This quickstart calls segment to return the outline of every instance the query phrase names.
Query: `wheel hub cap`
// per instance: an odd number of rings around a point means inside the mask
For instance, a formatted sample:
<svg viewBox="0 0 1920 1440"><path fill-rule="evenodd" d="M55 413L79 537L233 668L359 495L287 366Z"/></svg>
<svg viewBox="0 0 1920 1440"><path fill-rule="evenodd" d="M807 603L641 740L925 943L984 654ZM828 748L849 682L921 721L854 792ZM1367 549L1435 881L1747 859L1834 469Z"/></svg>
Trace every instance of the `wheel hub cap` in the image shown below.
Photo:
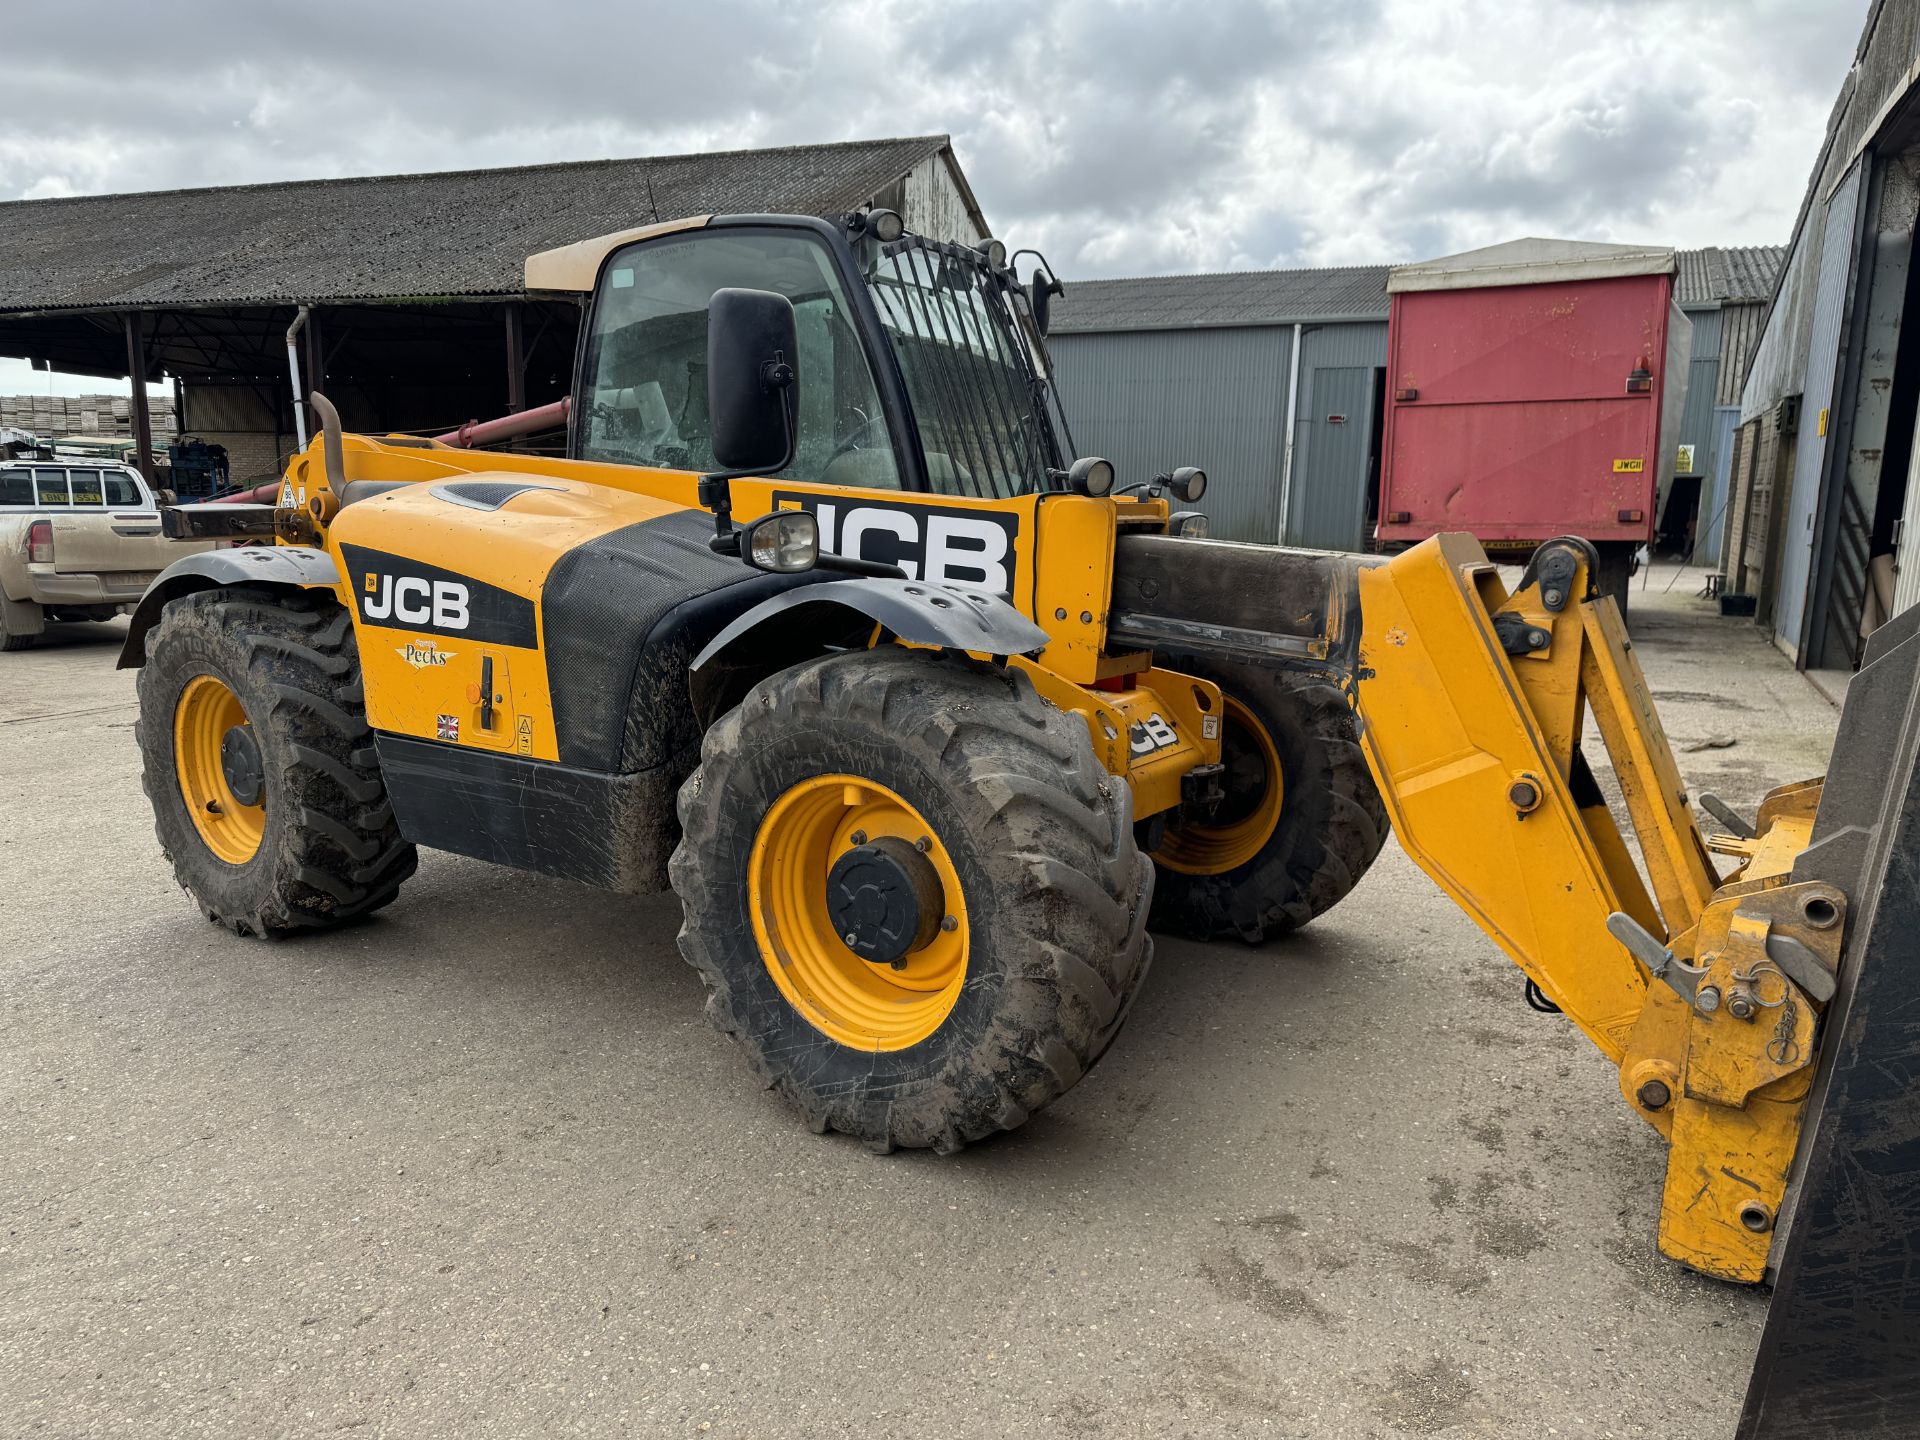
<svg viewBox="0 0 1920 1440"><path fill-rule="evenodd" d="M810 1025L835 1041L861 1051L890 1053L919 1044L942 1027L967 981L970 931L966 890L940 830L895 791L865 777L833 772L802 780L776 799L761 819L748 859L748 907L760 956L780 993Z"/></svg>
<svg viewBox="0 0 1920 1440"><path fill-rule="evenodd" d="M228 728L221 741L220 756L223 775L234 797L241 805L252 806L259 804L264 788L264 772L259 748L250 726L241 725Z"/></svg>
<svg viewBox="0 0 1920 1440"><path fill-rule="evenodd" d="M827 880L827 905L835 929L849 949L868 962L891 965L930 942L938 932L945 909L939 875L917 846L897 837L885 836L846 852L834 863Z"/></svg>

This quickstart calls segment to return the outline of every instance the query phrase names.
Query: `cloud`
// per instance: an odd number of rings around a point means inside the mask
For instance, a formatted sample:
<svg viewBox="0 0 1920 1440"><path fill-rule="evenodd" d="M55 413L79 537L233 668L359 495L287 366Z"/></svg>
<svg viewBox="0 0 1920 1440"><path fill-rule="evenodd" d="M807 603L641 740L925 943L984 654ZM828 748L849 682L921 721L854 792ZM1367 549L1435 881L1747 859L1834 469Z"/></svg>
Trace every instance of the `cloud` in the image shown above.
<svg viewBox="0 0 1920 1440"><path fill-rule="evenodd" d="M0 198L508 164L946 130L1000 234L1045 248L1067 276L1418 258L1530 233L1692 245L1784 242L1869 0L1567 0L1527 5L1505 0L1180 0L1066 0L1019 6L946 0L850 0L830 6L725 0L695 6L471 0L458 6L339 0L317 11L222 0L179 0L169 7L17 6L8 23L8 83L0 89ZM140 62L105 75L70 37L105 32Z"/></svg>

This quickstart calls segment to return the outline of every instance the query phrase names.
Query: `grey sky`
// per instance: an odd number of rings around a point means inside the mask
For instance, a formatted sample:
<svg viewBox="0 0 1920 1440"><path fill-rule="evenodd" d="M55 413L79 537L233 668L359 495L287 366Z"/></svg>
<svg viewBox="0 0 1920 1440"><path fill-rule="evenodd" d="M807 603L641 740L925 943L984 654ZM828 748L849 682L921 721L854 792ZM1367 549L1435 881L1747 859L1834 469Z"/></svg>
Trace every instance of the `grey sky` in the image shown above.
<svg viewBox="0 0 1920 1440"><path fill-rule="evenodd" d="M334 2L318 9L242 0L178 0L169 6L14 5L7 20L7 82L0 86L0 199L519 163L947 131L996 231L1019 244L1040 244L1067 277L1423 258L1526 234L1695 245L1784 243L1869 0L1224 0L1175 5L1073 0L1015 6L943 0L866 0L840 5L708 0L703 5ZM0 390L38 387L16 362L0 362Z"/></svg>

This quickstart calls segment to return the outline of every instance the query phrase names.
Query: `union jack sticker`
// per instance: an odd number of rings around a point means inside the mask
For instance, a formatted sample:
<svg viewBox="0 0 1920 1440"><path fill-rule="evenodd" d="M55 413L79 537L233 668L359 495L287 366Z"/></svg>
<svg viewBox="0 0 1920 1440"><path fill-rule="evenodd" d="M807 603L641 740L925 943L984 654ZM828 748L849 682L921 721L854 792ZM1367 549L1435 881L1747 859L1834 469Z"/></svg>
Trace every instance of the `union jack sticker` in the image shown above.
<svg viewBox="0 0 1920 1440"><path fill-rule="evenodd" d="M437 716L437 740L458 742L459 738L460 722L457 716L442 714Z"/></svg>

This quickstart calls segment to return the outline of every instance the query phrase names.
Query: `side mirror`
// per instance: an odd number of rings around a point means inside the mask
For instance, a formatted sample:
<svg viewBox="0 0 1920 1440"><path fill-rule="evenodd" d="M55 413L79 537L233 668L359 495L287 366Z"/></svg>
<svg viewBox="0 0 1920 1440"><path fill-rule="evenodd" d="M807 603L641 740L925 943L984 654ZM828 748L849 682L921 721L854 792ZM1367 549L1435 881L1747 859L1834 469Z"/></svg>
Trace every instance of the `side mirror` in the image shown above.
<svg viewBox="0 0 1920 1440"><path fill-rule="evenodd" d="M1028 287L1029 307L1037 330L1043 338L1050 332L1050 304L1052 296L1064 292L1059 282L1036 267Z"/></svg>
<svg viewBox="0 0 1920 1440"><path fill-rule="evenodd" d="M794 424L797 336L793 306L783 295L740 287L717 290L708 306L708 396L712 446L716 464L729 473L767 473L787 467L795 447Z"/></svg>

